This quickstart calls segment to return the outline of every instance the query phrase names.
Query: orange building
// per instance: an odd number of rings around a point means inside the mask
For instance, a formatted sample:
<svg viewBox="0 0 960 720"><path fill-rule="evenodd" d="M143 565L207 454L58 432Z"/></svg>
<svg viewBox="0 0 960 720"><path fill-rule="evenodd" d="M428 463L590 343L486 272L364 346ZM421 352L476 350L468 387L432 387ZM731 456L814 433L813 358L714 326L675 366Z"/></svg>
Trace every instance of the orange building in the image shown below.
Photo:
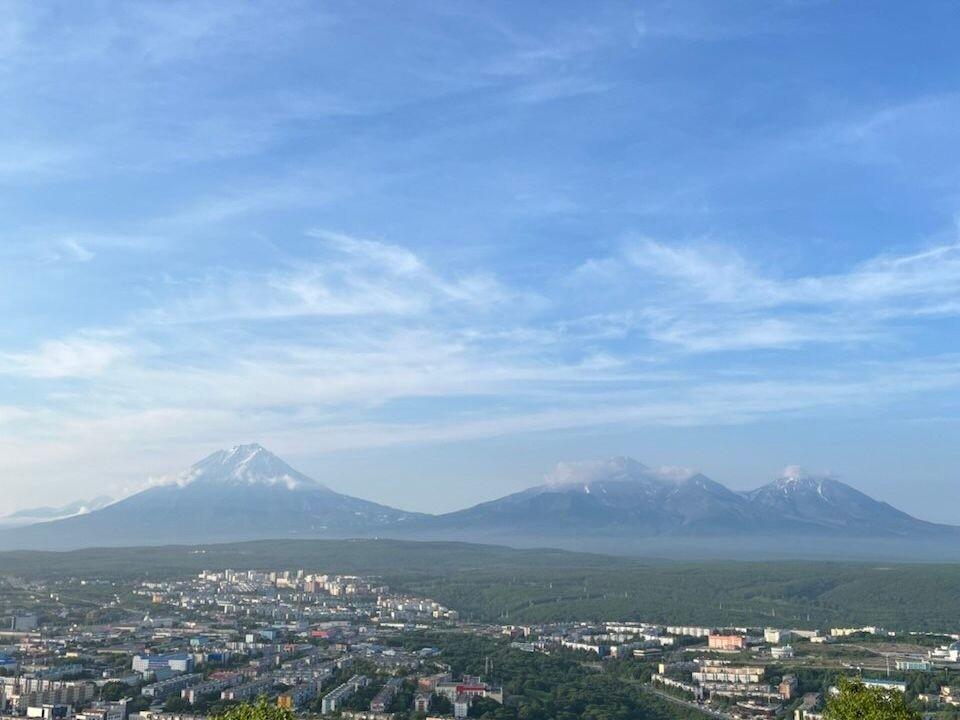
<svg viewBox="0 0 960 720"><path fill-rule="evenodd" d="M711 634L708 638L708 647L712 650L719 650L732 651L741 650L746 648L746 638L741 635L730 634L730 635Z"/></svg>

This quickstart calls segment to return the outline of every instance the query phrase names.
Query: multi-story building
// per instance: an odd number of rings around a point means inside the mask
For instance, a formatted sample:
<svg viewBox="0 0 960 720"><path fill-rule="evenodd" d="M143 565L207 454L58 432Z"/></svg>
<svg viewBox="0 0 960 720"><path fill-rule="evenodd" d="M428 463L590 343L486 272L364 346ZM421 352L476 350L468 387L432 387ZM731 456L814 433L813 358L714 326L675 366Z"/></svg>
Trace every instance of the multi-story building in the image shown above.
<svg viewBox="0 0 960 720"><path fill-rule="evenodd" d="M804 694L799 707L794 710L794 720L822 720L822 715L818 710L821 704L822 696L818 693L808 693Z"/></svg>
<svg viewBox="0 0 960 720"><path fill-rule="evenodd" d="M789 639L793 635L792 631L788 630L773 628L765 628L764 633L764 641L769 644L778 645Z"/></svg>
<svg viewBox="0 0 960 720"><path fill-rule="evenodd" d="M268 692L273 687L274 683L272 678L263 678L225 689L221 693L221 700L241 701L253 699Z"/></svg>
<svg viewBox="0 0 960 720"><path fill-rule="evenodd" d="M778 686L778 691L781 697L786 701L791 700L797 692L798 684L796 676L791 674L783 676L779 685Z"/></svg>
<svg viewBox="0 0 960 720"><path fill-rule="evenodd" d="M464 694L462 694L457 696L453 702L454 710L454 717L459 719L468 717L470 705L472 700L471 696Z"/></svg>
<svg viewBox="0 0 960 720"><path fill-rule="evenodd" d="M130 716L130 720L209 720L208 716L185 713L176 713L145 711L141 712Z"/></svg>
<svg viewBox="0 0 960 720"><path fill-rule="evenodd" d="M285 709L293 710L304 705L316 696L317 692L317 687L315 683L311 682L305 682L296 685L292 688L278 697L278 706Z"/></svg>
<svg viewBox="0 0 960 720"><path fill-rule="evenodd" d="M176 672L190 673L194 667L194 660L191 654L184 653L158 654L135 655L132 662L133 670L142 673L166 669Z"/></svg>
<svg viewBox="0 0 960 720"><path fill-rule="evenodd" d="M887 690L894 690L905 694L907 687L907 683L904 681L892 680L883 678L879 679L869 678L862 678L863 684L867 687L881 688Z"/></svg>
<svg viewBox="0 0 960 720"><path fill-rule="evenodd" d="M747 645L745 636L737 634L710 634L708 637L708 648L712 650L732 651L736 651L745 649Z"/></svg>
<svg viewBox="0 0 960 720"><path fill-rule="evenodd" d="M441 673L428 676L419 677L417 682L419 691L428 695L429 695L436 691L436 688L439 683L443 682L452 681L452 676L448 673Z"/></svg>
<svg viewBox="0 0 960 720"><path fill-rule="evenodd" d="M592 653L602 657L607 654L607 646L597 643L587 642L575 640L570 640L563 638L560 642L562 647L573 650Z"/></svg>
<svg viewBox="0 0 960 720"><path fill-rule="evenodd" d="M128 700L125 699L117 702L98 702L76 714L76 720L127 720L128 714Z"/></svg>
<svg viewBox="0 0 960 720"><path fill-rule="evenodd" d="M17 632L29 632L35 630L38 626L38 619L37 615L29 614L31 615L14 615L8 619L8 629Z"/></svg>
<svg viewBox="0 0 960 720"><path fill-rule="evenodd" d="M928 661L912 659L900 659L895 662L896 669L902 671L928 671L932 668L932 664Z"/></svg>
<svg viewBox="0 0 960 720"><path fill-rule="evenodd" d="M667 626L666 631L668 634L682 636L694 637L696 638L707 637L714 632L713 628L693 626Z"/></svg>
<svg viewBox="0 0 960 720"><path fill-rule="evenodd" d="M846 637L857 634L881 635L886 632L883 628L876 626L862 626L864 627L831 628L830 635L836 637Z"/></svg>
<svg viewBox="0 0 960 720"><path fill-rule="evenodd" d="M67 705L74 706L83 704L93 699L96 687L92 682L54 680L26 677L0 677L0 709L13 711L19 714L25 713L28 707L38 707L46 705Z"/></svg>
<svg viewBox="0 0 960 720"><path fill-rule="evenodd" d="M141 691L142 695L158 700L162 700L171 695L177 694L181 694L183 690L191 686L200 684L203 680L203 675L199 673L194 673L178 676L152 684L144 686Z"/></svg>
<svg viewBox="0 0 960 720"><path fill-rule="evenodd" d="M414 699L414 711L417 713L428 713L431 705L431 695L424 693L418 693Z"/></svg>
<svg viewBox="0 0 960 720"><path fill-rule="evenodd" d="M240 684L244 681L245 676L239 673L211 679L207 681L185 688L181 692L181 697L191 704L194 704L203 697L215 694L219 695L222 691Z"/></svg>
<svg viewBox="0 0 960 720"><path fill-rule="evenodd" d="M934 649L929 652L930 661L937 662L955 663L960 661L960 641Z"/></svg>
<svg viewBox="0 0 960 720"><path fill-rule="evenodd" d="M765 672L765 668L757 666L733 666L723 662L707 660L703 662L700 669L692 673L692 678L700 684L717 683L740 684L756 684L762 682Z"/></svg>
<svg viewBox="0 0 960 720"><path fill-rule="evenodd" d="M402 680L395 678L388 681L371 701L370 706L370 711L378 713L385 713L392 702L402 684Z"/></svg>
<svg viewBox="0 0 960 720"><path fill-rule="evenodd" d="M489 698L501 704L503 703L503 692L502 687L489 686L478 677L465 675L461 681L445 680L436 683L435 692L439 695L446 697L450 702L454 702L458 697L462 695L468 698L479 697Z"/></svg>
<svg viewBox="0 0 960 720"><path fill-rule="evenodd" d="M667 676L661 673L657 673L652 675L651 679L653 683L675 688L682 690L691 694L698 700L703 697L703 688L699 686L684 682Z"/></svg>
<svg viewBox="0 0 960 720"><path fill-rule="evenodd" d="M342 684L324 696L321 705L321 712L326 715L337 711L342 708L342 703L355 693L359 688L367 685L369 681L365 676L355 675L346 682Z"/></svg>

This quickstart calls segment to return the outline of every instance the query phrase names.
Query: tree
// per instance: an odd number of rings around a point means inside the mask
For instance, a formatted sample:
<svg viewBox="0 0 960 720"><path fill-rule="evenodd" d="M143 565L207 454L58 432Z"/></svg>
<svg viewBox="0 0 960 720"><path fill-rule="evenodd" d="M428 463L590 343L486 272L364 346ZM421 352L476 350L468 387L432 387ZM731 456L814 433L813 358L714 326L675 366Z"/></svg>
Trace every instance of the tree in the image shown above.
<svg viewBox="0 0 960 720"><path fill-rule="evenodd" d="M921 714L907 705L903 693L893 690L865 686L861 679L849 679L842 676L838 682L838 693L828 697L824 713L825 720L921 720Z"/></svg>
<svg viewBox="0 0 960 720"><path fill-rule="evenodd" d="M293 713L289 710L278 707L270 703L266 697L261 697L254 703L243 703L230 708L221 714L215 717L219 720L293 720Z"/></svg>
<svg viewBox="0 0 960 720"><path fill-rule="evenodd" d="M186 713L191 711L192 705L184 698L176 696L171 696L164 704L164 712L171 713Z"/></svg>
<svg viewBox="0 0 960 720"><path fill-rule="evenodd" d="M101 691L101 699L105 701L110 701L115 702L120 700L133 694L132 688L124 682L116 681L109 681L102 686Z"/></svg>

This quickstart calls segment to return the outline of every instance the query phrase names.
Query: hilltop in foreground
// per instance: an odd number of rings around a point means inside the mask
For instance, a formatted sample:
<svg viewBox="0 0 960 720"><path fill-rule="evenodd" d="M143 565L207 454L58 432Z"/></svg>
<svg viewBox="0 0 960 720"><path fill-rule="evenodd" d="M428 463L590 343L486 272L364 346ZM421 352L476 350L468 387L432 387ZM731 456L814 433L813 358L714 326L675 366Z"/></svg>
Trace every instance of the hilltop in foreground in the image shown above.
<svg viewBox="0 0 960 720"><path fill-rule="evenodd" d="M835 556L942 559L960 557L960 528L921 521L832 478L809 476L792 467L781 478L750 492L735 492L697 472L651 469L628 457L588 463L561 464L545 484L457 512L437 516L408 512L333 491L301 473L255 443L215 452L173 480L93 511L0 533L0 548L66 549L81 547L223 542L272 538L320 537L339 538L384 537L479 541L526 546L570 547L630 554L705 557Z"/></svg>

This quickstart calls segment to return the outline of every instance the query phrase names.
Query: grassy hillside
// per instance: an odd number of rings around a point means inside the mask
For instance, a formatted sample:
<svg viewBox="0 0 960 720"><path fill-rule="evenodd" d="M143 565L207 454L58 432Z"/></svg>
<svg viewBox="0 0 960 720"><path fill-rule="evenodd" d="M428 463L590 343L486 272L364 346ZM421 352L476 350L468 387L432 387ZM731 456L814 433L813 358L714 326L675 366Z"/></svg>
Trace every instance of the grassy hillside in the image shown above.
<svg viewBox="0 0 960 720"><path fill-rule="evenodd" d="M17 551L0 554L0 574L26 576L106 576L131 579L154 578L197 572L202 569L313 568L323 571L382 575L389 584L438 599L476 620L515 622L575 619L639 619L676 623L785 625L815 627L845 624L880 624L892 629L955 629L960 612L960 565L802 562L722 562L696 563L656 562L554 550L520 550L484 545L366 540L348 541L306 540L302 541L267 541L207 546L85 550L62 553Z"/></svg>

